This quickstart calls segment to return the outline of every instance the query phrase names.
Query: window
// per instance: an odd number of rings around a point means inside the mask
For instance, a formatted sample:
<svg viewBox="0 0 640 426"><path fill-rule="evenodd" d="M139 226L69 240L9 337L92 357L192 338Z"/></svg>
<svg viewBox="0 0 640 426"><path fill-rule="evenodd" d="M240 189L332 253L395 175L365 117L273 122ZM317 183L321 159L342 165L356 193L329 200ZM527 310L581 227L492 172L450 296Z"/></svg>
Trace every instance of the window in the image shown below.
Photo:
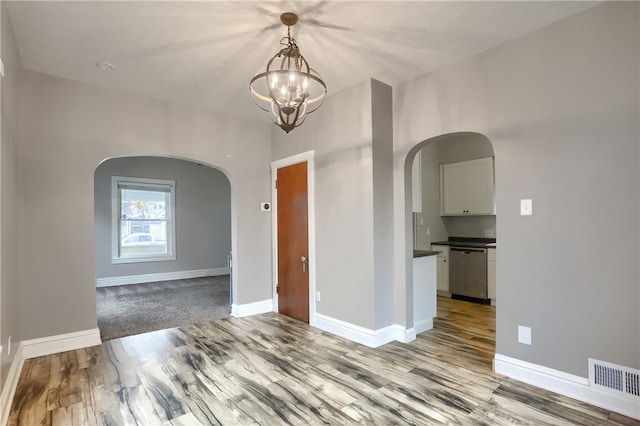
<svg viewBox="0 0 640 426"><path fill-rule="evenodd" d="M127 263L157 261L175 260L175 222L174 218L175 202L175 182L166 180L120 177L113 176L112 181L112 263Z"/></svg>

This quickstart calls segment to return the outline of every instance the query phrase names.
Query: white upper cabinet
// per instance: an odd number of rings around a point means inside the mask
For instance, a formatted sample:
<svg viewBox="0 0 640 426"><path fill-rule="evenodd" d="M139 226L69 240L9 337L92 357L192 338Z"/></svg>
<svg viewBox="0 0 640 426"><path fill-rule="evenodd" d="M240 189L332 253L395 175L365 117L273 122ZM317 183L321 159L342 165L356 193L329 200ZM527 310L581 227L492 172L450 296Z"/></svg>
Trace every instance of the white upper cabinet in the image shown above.
<svg viewBox="0 0 640 426"><path fill-rule="evenodd" d="M440 190L441 216L484 215L495 215L494 178L494 161L492 157L440 165Z"/></svg>
<svg viewBox="0 0 640 426"><path fill-rule="evenodd" d="M414 158L412 166L412 212L417 213L422 213L422 178L421 155L421 151L419 151Z"/></svg>

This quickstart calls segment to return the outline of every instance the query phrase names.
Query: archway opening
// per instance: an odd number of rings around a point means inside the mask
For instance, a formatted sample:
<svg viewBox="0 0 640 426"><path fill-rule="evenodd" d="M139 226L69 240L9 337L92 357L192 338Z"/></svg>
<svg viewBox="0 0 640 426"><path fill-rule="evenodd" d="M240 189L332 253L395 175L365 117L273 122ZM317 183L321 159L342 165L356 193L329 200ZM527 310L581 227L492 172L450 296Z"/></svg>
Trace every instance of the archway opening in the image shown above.
<svg viewBox="0 0 640 426"><path fill-rule="evenodd" d="M222 318L230 315L231 295L230 264L231 242L231 186L228 178L222 170L185 159L149 156L109 158L96 167L94 175L94 219L97 314L102 341L125 336Z"/></svg>
<svg viewBox="0 0 640 426"><path fill-rule="evenodd" d="M473 132L456 132L437 136L416 144L407 155L406 167L412 170L411 177L407 183L411 188L410 212L405 216L410 219L411 234L407 236L414 250L424 250L437 251L435 292L429 292L430 297L436 297L436 304L431 299L425 302L437 307L437 317L447 316L449 320L459 320L459 327L455 328L462 334L473 328L474 333L489 333L494 337L488 342L495 342L495 307L497 300L495 277L497 235L495 203L495 176L494 171L495 157L492 144L486 136ZM474 318L476 325L466 322L467 318ZM495 343L490 343L491 351L495 351Z"/></svg>

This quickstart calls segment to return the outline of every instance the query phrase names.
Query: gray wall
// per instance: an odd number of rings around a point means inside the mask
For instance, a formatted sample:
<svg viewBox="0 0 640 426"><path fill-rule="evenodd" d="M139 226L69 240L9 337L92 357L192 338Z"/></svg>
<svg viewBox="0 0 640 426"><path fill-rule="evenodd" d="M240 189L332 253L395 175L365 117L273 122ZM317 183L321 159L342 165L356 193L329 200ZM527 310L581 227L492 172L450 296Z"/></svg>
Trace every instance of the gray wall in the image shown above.
<svg viewBox="0 0 640 426"><path fill-rule="evenodd" d="M288 134L275 127L272 131L272 159L277 160L315 149L316 279L316 290L322 293L322 301L316 303L316 312L370 329L374 329L374 238L372 142L372 81L366 81L328 96L321 108L308 117L303 126Z"/></svg>
<svg viewBox="0 0 640 426"><path fill-rule="evenodd" d="M440 164L450 163L494 156L494 151L491 143L485 135L471 132L462 132L444 137L437 140L439 147L438 155Z"/></svg>
<svg viewBox="0 0 640 426"><path fill-rule="evenodd" d="M439 143L430 143L420 149L421 159L422 203L422 212L415 214L415 237L416 248L421 249L429 250L432 241L437 241L446 240L448 236L444 223L440 214L440 204L439 195L440 191L439 151Z"/></svg>
<svg viewBox="0 0 640 426"><path fill-rule="evenodd" d="M196 161L224 170L231 183L232 248L234 253L233 286L233 304L246 304L271 298L271 249L270 216L260 211L260 201L270 200L270 167L266 160L270 154L269 126L203 110L95 87L23 70L21 80L19 191L22 226L20 230L20 283L23 338L29 339L97 328L96 309L94 234L94 171L104 159L121 156L168 156ZM73 215L64 209L64 205L74 205Z"/></svg>
<svg viewBox="0 0 640 426"><path fill-rule="evenodd" d="M272 132L273 160L277 160L310 150L315 150L316 265L316 290L321 292L323 300L315 305L317 313L371 329L378 329L393 324L393 232L393 197L392 92L390 86L373 79L333 94L325 100L325 105L306 120L305 125L286 135L277 128Z"/></svg>
<svg viewBox="0 0 640 426"><path fill-rule="evenodd" d="M635 368L640 368L640 294L638 261L640 257L639 106L639 30L637 2L606 2L591 9L462 62L405 83L396 90L394 109L396 120L395 156L405 157L415 145L434 136L464 130L485 134L493 144L496 158L497 232L500 243L497 264L497 290L501 303L497 310L497 353L587 378L587 357L591 357ZM407 256L411 229L401 222L397 227L396 251L399 256ZM532 326L532 346L517 344L517 325ZM533 216L519 216L519 199L533 198ZM405 196L396 203L396 218L401 218L409 195L399 186L394 188ZM402 294L407 285L406 272L397 269L397 294ZM397 169L394 176L403 176L407 170Z"/></svg>
<svg viewBox="0 0 640 426"><path fill-rule="evenodd" d="M17 95L20 62L8 17L5 9L6 5L3 2L0 6L1 20L1 35L2 57L5 69L5 75L0 81L2 96L1 120L0 173L0 204L1 208L0 217L0 323L0 344L3 348L0 358L0 389L4 389L8 371L21 339L20 314L20 289L18 265L18 248L20 244L18 230L20 225L18 205L19 192L18 187L18 93ZM12 337L11 354L7 355L9 337Z"/></svg>
<svg viewBox="0 0 640 426"><path fill-rule="evenodd" d="M228 178L221 171L189 161L157 157L125 157L110 159L99 165L94 175L95 189L95 236L96 274L97 278L103 278L157 273L187 271L227 267L227 255L231 250L231 191ZM173 261L150 262L123 264L112 264L111 231L112 176L134 177L176 180L176 249L177 259Z"/></svg>
<svg viewBox="0 0 640 426"><path fill-rule="evenodd" d="M393 323L393 306L389 303L393 298L393 168L393 137L392 88L387 85L376 80L371 80L372 102L372 150L373 162L372 166L373 192L373 215L374 251L373 255L374 277L374 330L382 328Z"/></svg>

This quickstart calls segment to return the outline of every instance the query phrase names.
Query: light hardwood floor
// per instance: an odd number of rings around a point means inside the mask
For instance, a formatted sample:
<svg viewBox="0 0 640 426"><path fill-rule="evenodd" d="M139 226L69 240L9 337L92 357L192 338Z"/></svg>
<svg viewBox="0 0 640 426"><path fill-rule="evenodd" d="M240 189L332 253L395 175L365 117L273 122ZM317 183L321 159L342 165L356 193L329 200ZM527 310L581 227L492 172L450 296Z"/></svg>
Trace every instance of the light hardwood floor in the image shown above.
<svg viewBox="0 0 640 426"><path fill-rule="evenodd" d="M494 374L492 368L495 340L495 311L493 307L439 298L436 326L408 344L392 343L376 349L371 349L320 331L298 321L276 314L266 314L240 319L232 318L112 340L100 346L26 360L10 414L9 425L89 425L93 424L188 425L368 424L541 425L640 425L640 422Z"/></svg>

